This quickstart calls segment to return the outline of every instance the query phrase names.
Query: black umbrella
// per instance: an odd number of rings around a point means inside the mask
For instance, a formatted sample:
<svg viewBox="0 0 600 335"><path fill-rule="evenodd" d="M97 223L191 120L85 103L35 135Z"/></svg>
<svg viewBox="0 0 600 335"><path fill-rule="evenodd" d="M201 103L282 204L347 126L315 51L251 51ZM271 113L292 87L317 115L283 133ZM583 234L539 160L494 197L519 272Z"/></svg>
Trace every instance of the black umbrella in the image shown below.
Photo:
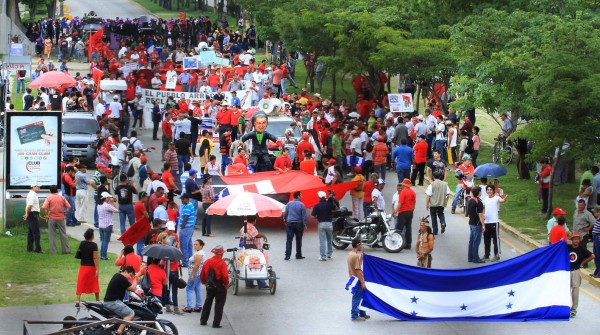
<svg viewBox="0 0 600 335"><path fill-rule="evenodd" d="M144 247L141 253L142 255L154 258L170 261L175 261L183 259L183 255L181 251L175 247L167 245L161 244L152 244Z"/></svg>

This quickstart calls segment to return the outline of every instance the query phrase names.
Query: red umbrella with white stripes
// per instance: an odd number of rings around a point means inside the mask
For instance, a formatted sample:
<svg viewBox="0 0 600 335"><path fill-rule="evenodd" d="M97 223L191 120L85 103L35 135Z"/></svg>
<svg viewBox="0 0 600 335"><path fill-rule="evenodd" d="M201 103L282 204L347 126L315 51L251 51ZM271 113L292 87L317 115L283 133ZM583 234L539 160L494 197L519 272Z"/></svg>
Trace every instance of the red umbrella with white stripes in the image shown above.
<svg viewBox="0 0 600 335"><path fill-rule="evenodd" d="M284 204L266 196L254 193L246 192L239 193L227 196L217 201L208 207L207 211L208 215L248 216L252 215L256 215L259 217L281 217L283 213Z"/></svg>

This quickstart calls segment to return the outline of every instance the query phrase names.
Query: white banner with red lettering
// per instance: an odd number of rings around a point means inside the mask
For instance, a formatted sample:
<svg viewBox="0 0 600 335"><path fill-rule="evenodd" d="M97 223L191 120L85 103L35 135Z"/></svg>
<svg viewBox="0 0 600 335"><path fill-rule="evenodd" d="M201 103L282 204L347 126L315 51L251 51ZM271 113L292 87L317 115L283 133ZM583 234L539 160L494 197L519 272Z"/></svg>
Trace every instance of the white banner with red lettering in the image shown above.
<svg viewBox="0 0 600 335"><path fill-rule="evenodd" d="M210 99L209 95L202 93L184 92L166 91L147 89L142 89L142 97L144 104L144 126L147 128L153 128L152 115L152 108L154 104L154 101L158 100L161 111L164 110L168 97L172 96L177 103L184 96L188 104L192 101L196 100L200 102L200 107L204 108L204 101ZM252 106L252 102L250 90L236 90L237 96L240 100L240 105L243 110ZM224 101L230 104L232 97L231 92L227 91L222 91L225 97Z"/></svg>

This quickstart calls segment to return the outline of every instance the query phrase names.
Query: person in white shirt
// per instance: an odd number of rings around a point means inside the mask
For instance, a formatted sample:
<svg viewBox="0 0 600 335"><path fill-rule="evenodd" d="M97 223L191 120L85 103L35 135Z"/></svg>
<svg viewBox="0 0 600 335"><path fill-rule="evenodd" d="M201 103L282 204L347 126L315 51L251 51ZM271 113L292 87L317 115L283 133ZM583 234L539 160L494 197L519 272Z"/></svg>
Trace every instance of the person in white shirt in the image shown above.
<svg viewBox="0 0 600 335"><path fill-rule="evenodd" d="M98 100L98 104L94 107L96 117L97 117L98 122L100 120L102 116L106 111L105 103L104 99L101 98L103 97L99 97Z"/></svg>
<svg viewBox="0 0 600 335"><path fill-rule="evenodd" d="M382 193L381 192L383 189L385 185L385 181L382 179L377 179L375 182L375 187L372 192L372 201L375 206L377 210L385 211L385 200Z"/></svg>
<svg viewBox="0 0 600 335"><path fill-rule="evenodd" d="M118 55L119 60L127 51L128 50L126 46L124 46L119 50Z"/></svg>
<svg viewBox="0 0 600 335"><path fill-rule="evenodd" d="M485 227L484 236L484 255L483 260L490 260L490 255L491 243L493 240L494 248L494 256L490 261L496 261L500 260L500 253L501 255L499 236L499 213L500 203L506 202L507 194L502 198L495 194L495 185L487 185L486 190L487 196L483 196L481 200L484 206Z"/></svg>
<svg viewBox="0 0 600 335"><path fill-rule="evenodd" d="M362 156L362 140L358 135L357 137L357 133L354 129L351 133L352 139L350 146L351 151L355 154L361 156Z"/></svg>
<svg viewBox="0 0 600 335"><path fill-rule="evenodd" d="M191 121L186 117L188 116L184 113L179 113L178 116L178 120L174 122L174 126L173 133L176 140L180 139L179 138L179 134L182 132L186 134L186 136L191 136Z"/></svg>
<svg viewBox="0 0 600 335"><path fill-rule="evenodd" d="M42 253L40 242L40 238L39 217L40 212L39 199L37 194L40 189L40 185L36 182L32 182L31 189L28 194L26 200L26 209L22 220L27 220L28 222L27 252L31 252Z"/></svg>
<svg viewBox="0 0 600 335"><path fill-rule="evenodd" d="M140 57L138 53L134 53L130 56L130 60L137 63L138 62Z"/></svg>
<svg viewBox="0 0 600 335"><path fill-rule="evenodd" d="M166 80L167 84L170 83L176 83L177 81L177 77L178 77L177 73L171 65L170 70L166 72ZM173 90L175 89L171 89L169 90Z"/></svg>
<svg viewBox="0 0 600 335"><path fill-rule="evenodd" d="M149 149L146 149L143 144L139 138L137 138L137 133L134 129L132 132L131 130L131 136L129 139L130 142L132 147L133 147L134 151L138 151L143 152L149 151Z"/></svg>
<svg viewBox="0 0 600 335"><path fill-rule="evenodd" d="M160 77L160 73L156 73L152 79L151 80L151 85L152 89L156 90L160 90L162 83L162 81Z"/></svg>
<svg viewBox="0 0 600 335"><path fill-rule="evenodd" d="M149 194L151 194L157 191L158 187L162 187L164 190L168 190L168 189L165 183L161 181L157 174L155 174L155 176L158 178L154 180L154 174L152 180L148 185L146 189L146 193Z"/></svg>
<svg viewBox="0 0 600 335"><path fill-rule="evenodd" d="M122 109L122 106L117 95L114 95L113 100L110 104L109 106L110 112L109 118L115 119L119 119L120 117L120 113Z"/></svg>
<svg viewBox="0 0 600 335"><path fill-rule="evenodd" d="M123 137L117 149L117 157L122 166L121 170L123 174L124 173L127 173L128 161L128 152L127 154L129 143L130 143L129 138L125 137Z"/></svg>
<svg viewBox="0 0 600 335"><path fill-rule="evenodd" d="M62 107L62 111L66 111L67 109L67 105L70 98L68 95L65 95L62 99L61 103Z"/></svg>
<svg viewBox="0 0 600 335"><path fill-rule="evenodd" d="M41 95L40 95L45 106L50 106L50 100L49 96L46 91L47 90L43 89Z"/></svg>

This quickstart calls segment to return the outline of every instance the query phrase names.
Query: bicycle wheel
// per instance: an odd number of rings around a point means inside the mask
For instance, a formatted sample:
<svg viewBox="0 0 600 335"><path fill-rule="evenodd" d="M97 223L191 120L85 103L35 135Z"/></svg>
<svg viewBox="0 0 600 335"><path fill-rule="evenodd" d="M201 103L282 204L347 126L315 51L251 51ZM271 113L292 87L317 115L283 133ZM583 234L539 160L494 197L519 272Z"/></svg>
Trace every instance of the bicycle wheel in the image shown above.
<svg viewBox="0 0 600 335"><path fill-rule="evenodd" d="M506 165L512 164L511 163L513 159L513 147L511 146L505 146L500 153L500 158L501 164Z"/></svg>
<svg viewBox="0 0 600 335"><path fill-rule="evenodd" d="M494 146L492 156L492 160L494 163L498 163L500 156L501 147L501 143L500 142L496 142Z"/></svg>
<svg viewBox="0 0 600 335"><path fill-rule="evenodd" d="M114 192L120 183L120 180L119 180L121 172L121 169L122 168L118 167L112 172L113 176L112 181L112 186L113 192Z"/></svg>

